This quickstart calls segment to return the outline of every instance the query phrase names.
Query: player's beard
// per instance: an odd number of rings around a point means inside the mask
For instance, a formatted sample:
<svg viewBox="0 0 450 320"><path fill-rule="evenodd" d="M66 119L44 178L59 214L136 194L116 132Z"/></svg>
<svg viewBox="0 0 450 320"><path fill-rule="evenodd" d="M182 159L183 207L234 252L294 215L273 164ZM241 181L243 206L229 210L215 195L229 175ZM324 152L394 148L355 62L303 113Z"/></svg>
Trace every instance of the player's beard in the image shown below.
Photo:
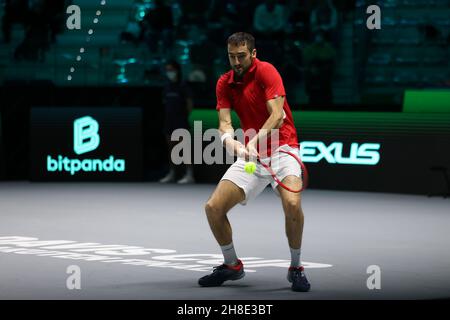
<svg viewBox="0 0 450 320"><path fill-rule="evenodd" d="M250 60L251 59L250 63L246 68L242 67L242 65L241 64L241 69L236 69L238 68L234 67L233 68L235 72L238 77L243 77L245 74L249 69L251 67L253 63L253 59L251 56Z"/></svg>

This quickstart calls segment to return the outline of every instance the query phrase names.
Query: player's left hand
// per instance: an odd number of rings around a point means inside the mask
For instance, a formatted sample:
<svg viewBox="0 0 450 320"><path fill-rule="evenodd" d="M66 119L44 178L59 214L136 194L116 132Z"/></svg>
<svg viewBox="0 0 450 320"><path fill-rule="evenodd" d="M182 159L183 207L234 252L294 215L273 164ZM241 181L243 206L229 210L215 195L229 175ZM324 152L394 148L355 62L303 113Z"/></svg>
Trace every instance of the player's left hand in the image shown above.
<svg viewBox="0 0 450 320"><path fill-rule="evenodd" d="M256 163L257 159L259 156L259 154L256 147L256 142L251 141L247 144L246 149L247 151L245 159L247 161L251 161Z"/></svg>

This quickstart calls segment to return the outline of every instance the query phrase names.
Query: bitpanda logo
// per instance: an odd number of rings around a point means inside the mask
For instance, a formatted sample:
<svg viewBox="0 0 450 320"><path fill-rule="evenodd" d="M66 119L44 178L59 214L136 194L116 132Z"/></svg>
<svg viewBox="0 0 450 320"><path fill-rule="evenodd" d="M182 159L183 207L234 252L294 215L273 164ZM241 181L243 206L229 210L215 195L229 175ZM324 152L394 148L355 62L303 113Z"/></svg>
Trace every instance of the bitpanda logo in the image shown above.
<svg viewBox="0 0 450 320"><path fill-rule="evenodd" d="M100 142L100 137L98 133L99 127L98 122L90 116L85 116L74 121L74 135L73 133L74 141L74 152L78 155L86 153L95 150L99 146Z"/></svg>
<svg viewBox="0 0 450 320"><path fill-rule="evenodd" d="M69 159L68 157L61 155L57 155L54 159L51 155L47 155L47 171L52 172L70 172L71 176L81 171L86 172L125 172L125 159L115 159L113 155L111 155L106 159ZM74 120L73 125L73 150L76 155L81 155L96 150L100 145L100 140L101 142L99 131L100 127L98 122L93 118L89 116L85 116Z"/></svg>

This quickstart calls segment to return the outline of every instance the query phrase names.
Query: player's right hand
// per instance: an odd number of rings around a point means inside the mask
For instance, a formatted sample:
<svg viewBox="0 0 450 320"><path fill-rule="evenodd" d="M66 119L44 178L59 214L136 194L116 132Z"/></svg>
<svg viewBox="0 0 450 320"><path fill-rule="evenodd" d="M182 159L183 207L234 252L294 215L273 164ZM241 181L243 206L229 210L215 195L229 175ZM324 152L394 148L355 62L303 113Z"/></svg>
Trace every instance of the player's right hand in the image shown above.
<svg viewBox="0 0 450 320"><path fill-rule="evenodd" d="M249 156L249 154L245 146L238 142L237 146L236 147L236 154L238 158L242 158L247 159Z"/></svg>
<svg viewBox="0 0 450 320"><path fill-rule="evenodd" d="M253 143L249 142L246 147L246 151L245 158L246 161L251 161L256 163L257 160L259 156L259 154L256 147Z"/></svg>

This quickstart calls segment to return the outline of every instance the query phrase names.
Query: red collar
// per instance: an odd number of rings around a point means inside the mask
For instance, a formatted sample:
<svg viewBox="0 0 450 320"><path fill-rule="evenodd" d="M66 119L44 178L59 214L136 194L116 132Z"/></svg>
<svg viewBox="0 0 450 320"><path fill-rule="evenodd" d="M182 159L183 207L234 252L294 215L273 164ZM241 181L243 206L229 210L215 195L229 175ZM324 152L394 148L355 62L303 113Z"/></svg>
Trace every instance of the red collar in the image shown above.
<svg viewBox="0 0 450 320"><path fill-rule="evenodd" d="M243 79L239 82L235 82L234 79L234 71L235 70L231 69L231 75L228 81L228 84L237 83L245 83L248 78L250 74L254 72L258 63L260 62L259 59L255 58L252 63L252 64L248 70L244 75Z"/></svg>

